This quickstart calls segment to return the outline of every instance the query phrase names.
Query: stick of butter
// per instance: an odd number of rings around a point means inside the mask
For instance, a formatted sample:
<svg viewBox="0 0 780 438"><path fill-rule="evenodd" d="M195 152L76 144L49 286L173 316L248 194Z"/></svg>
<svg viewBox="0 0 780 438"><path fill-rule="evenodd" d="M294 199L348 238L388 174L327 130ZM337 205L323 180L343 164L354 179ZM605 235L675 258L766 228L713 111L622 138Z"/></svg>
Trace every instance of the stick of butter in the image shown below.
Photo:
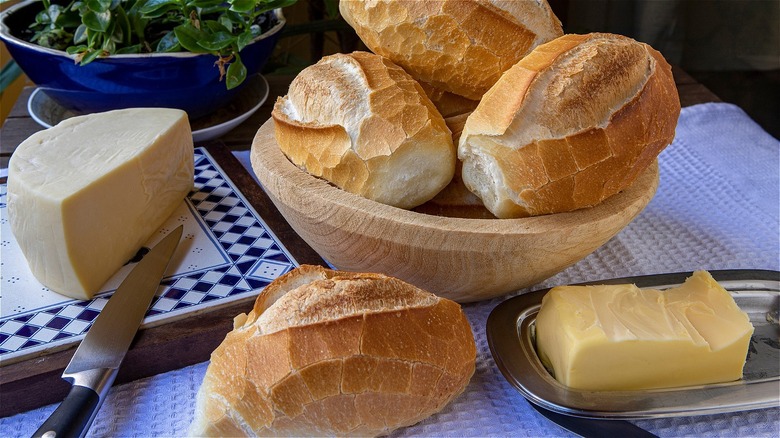
<svg viewBox="0 0 780 438"><path fill-rule="evenodd" d="M19 145L9 161L7 196L7 206L11 228L34 276L51 290L78 299L89 299L125 264L173 212L193 187L194 170L193 141L187 114L181 110L157 108L133 108L70 118L51 128L35 133Z"/></svg>
<svg viewBox="0 0 780 438"><path fill-rule="evenodd" d="M574 286L554 287L544 297L536 321L537 351L543 363L564 386L584 390L631 390L675 387L732 381L741 378L753 329L747 314L739 309L732 297L705 271L697 271L679 287L663 291L638 288L634 285Z"/></svg>

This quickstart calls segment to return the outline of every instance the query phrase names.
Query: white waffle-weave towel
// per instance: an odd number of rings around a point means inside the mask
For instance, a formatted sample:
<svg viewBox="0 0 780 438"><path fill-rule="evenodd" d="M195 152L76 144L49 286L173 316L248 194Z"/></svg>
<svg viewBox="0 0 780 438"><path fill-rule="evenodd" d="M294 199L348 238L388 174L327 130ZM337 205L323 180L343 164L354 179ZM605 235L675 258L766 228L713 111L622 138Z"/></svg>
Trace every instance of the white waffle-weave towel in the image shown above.
<svg viewBox="0 0 780 438"><path fill-rule="evenodd" d="M644 211L626 228L601 248L577 264L532 289L599 279L702 269L780 269L780 143L760 128L738 107L728 104L703 104L683 109L678 125L676 139L660 156L660 186L655 197ZM467 390L441 412L416 425L397 431L395 436L503 436L536 437L571 435L535 412L503 378L493 362L486 342L485 325L488 313L505 298L464 305L474 331L478 348L477 369ZM208 364L203 363L113 388L90 430L90 436L133 437L184 436L193 415L194 398ZM662 437L692 436L725 437L780 437L780 407L732 414L681 417L634 421L638 425ZM7 436L30 436L56 406L52 405L0 420L0 434ZM249 168L248 152L236 155Z"/></svg>

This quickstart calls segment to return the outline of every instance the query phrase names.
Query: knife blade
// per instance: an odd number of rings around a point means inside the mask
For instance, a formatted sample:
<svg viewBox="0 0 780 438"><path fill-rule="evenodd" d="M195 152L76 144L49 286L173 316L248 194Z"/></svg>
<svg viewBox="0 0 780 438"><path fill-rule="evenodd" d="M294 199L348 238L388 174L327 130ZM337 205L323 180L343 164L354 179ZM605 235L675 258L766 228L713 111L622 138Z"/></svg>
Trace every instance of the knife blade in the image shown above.
<svg viewBox="0 0 780 438"><path fill-rule="evenodd" d="M33 437L84 437L106 396L118 372L120 366L153 298L182 235L183 228L181 224L151 249L126 277L106 304L81 342L61 377L72 384L71 390L58 407L34 434Z"/></svg>
<svg viewBox="0 0 780 438"><path fill-rule="evenodd" d="M626 420L619 420L583 418L567 415L551 411L528 401L532 407L546 418L559 426L584 438L618 437L631 438L659 438L655 435Z"/></svg>

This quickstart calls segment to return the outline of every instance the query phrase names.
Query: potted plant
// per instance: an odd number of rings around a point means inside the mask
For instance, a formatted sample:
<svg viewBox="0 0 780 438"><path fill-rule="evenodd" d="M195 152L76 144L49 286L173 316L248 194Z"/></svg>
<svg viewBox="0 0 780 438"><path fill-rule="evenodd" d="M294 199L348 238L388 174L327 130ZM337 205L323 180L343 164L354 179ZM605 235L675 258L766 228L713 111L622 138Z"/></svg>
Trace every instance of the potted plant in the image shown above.
<svg viewBox="0 0 780 438"><path fill-rule="evenodd" d="M208 114L233 100L245 84L247 77L259 72L271 54L285 21L281 9L297 0L26 0L4 11L0 20L0 37L19 66L40 89L64 107L81 112L94 112L130 106L163 106L185 109L192 119Z"/></svg>

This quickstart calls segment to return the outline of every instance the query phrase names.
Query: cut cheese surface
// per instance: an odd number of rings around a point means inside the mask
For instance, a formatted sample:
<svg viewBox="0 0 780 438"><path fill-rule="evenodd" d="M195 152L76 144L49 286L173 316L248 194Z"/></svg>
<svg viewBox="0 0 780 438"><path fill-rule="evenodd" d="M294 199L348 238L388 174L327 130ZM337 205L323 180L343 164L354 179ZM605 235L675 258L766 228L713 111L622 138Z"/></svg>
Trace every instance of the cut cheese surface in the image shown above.
<svg viewBox="0 0 780 438"><path fill-rule="evenodd" d="M733 381L741 378L753 329L747 314L740 310L732 297L705 271L696 271L682 286L664 291L638 288L634 285L566 286L552 288L545 296L536 319L536 334L537 350L542 361L560 383L573 388L588 390L630 390L675 387Z"/></svg>
<svg viewBox="0 0 780 438"><path fill-rule="evenodd" d="M16 149L9 163L7 205L12 231L35 277L49 289L74 298L88 299L137 252L140 247L164 222L193 187L193 142L187 114L181 110L157 108L133 108L70 118L53 127L33 134Z"/></svg>

